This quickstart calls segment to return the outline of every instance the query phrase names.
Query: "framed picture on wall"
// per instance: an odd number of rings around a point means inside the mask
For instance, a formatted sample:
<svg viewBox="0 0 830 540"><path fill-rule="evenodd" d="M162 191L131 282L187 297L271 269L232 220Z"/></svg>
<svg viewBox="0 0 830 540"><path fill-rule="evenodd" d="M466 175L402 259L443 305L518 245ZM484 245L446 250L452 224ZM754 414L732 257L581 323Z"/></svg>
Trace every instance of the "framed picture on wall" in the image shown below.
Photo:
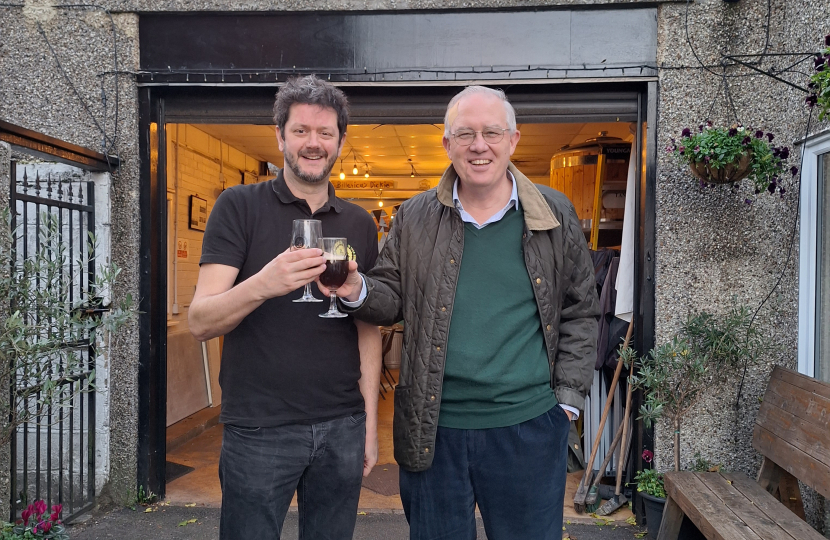
<svg viewBox="0 0 830 540"><path fill-rule="evenodd" d="M194 230L205 231L207 218L207 201L196 195L190 195L190 213L189 228Z"/></svg>

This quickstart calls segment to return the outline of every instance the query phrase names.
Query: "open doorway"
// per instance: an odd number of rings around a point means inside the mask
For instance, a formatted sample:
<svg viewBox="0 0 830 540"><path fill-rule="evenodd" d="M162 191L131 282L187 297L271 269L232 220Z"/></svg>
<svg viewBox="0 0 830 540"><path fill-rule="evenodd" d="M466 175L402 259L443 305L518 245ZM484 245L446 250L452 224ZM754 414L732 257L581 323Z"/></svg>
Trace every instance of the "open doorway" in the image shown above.
<svg viewBox="0 0 830 540"><path fill-rule="evenodd" d="M195 289L204 223L221 191L233 185L270 181L283 162L272 125L184 123L166 125L168 222L167 441L167 499L174 503L221 504L218 476L218 464L222 430L217 422L221 398L218 377L222 345L221 338L202 344L193 339L187 327L187 310ZM586 239L596 246L619 246L623 214L620 196L624 201L631 143L635 140L631 122L568 122L520 123L521 138L512 162L532 181L559 189L572 200L583 223ZM338 196L355 203L372 213L378 226L378 238L381 244L401 202L436 186L449 161L442 146L443 124L366 123L350 125L344 149L330 176ZM397 471L392 453L392 389L400 359L400 335L393 336L384 362L390 371L383 388L379 409L379 460L375 473L384 477L362 490L360 508L401 509L396 489ZM623 157L601 156L597 142L629 147ZM575 452L583 452L597 434L581 434ZM598 165L604 159L603 188L597 193ZM576 472L569 481L571 497L580 476ZM593 425L586 411L585 430ZM592 237L596 214L597 238ZM566 515L574 506L566 501ZM599 213L595 213L596 201L600 201Z"/></svg>

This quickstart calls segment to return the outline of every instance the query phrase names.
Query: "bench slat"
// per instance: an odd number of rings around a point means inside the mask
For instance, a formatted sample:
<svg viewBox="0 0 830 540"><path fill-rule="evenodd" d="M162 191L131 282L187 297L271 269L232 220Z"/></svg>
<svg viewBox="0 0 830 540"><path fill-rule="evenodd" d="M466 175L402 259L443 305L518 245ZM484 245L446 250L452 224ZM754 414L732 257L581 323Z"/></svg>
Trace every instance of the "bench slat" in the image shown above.
<svg viewBox="0 0 830 540"><path fill-rule="evenodd" d="M786 410L795 416L811 424L826 430L830 427L830 399L801 387L795 386L785 381L778 379L773 379L768 386L761 409L772 406ZM830 440L830 432L827 432L826 440Z"/></svg>
<svg viewBox="0 0 830 540"><path fill-rule="evenodd" d="M826 398L830 399L830 385L817 380L813 378L776 365L771 375L771 380L778 379Z"/></svg>
<svg viewBox="0 0 830 540"><path fill-rule="evenodd" d="M666 492L675 501L685 514L709 540L762 540L745 522L730 509L723 506L721 500L709 489L707 485L693 474L685 472L666 472L664 476Z"/></svg>
<svg viewBox="0 0 830 540"><path fill-rule="evenodd" d="M738 488L734 478L725 476L718 473L691 473L698 477L714 494L720 498L724 505L739 517L759 536L766 540L800 539L802 537L792 535L786 525L796 517L780 505L772 495L760 488L746 493ZM749 479L744 476L744 481Z"/></svg>
<svg viewBox="0 0 830 540"><path fill-rule="evenodd" d="M826 497L830 497L830 475L826 466L817 461L798 448L776 436L771 432L760 425L756 424L753 439L753 446L761 453L772 460L794 476L812 487Z"/></svg>
<svg viewBox="0 0 830 540"><path fill-rule="evenodd" d="M795 415L789 409L772 405L780 401L786 403L786 401L776 394L768 392L765 399L770 401L770 406L760 408L755 423L781 439L782 444L786 442L823 464L826 471L830 474L830 432L826 426L820 426L809 422Z"/></svg>
<svg viewBox="0 0 830 540"><path fill-rule="evenodd" d="M773 520L792 537L801 540L825 540L822 536L805 522L778 501L755 482L742 473L728 473L721 475L727 480L732 481L732 487L737 490L754 503L758 510ZM754 528L754 522L749 525Z"/></svg>

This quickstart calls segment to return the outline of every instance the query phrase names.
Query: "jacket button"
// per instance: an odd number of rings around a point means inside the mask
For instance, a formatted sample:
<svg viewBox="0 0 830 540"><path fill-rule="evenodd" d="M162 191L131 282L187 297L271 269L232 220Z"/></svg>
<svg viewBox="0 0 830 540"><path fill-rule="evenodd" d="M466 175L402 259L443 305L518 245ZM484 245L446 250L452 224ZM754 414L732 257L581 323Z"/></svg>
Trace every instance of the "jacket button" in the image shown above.
<svg viewBox="0 0 830 540"><path fill-rule="evenodd" d="M436 350L440 352L441 351L441 347L440 346L436 346Z"/></svg>
<svg viewBox="0 0 830 540"><path fill-rule="evenodd" d="M446 312L446 307L442 306L441 310L442 312Z"/></svg>
<svg viewBox="0 0 830 540"><path fill-rule="evenodd" d="M430 395L430 400L433 401L435 401L436 397L437 396L433 395L431 397Z"/></svg>
<svg viewBox="0 0 830 540"><path fill-rule="evenodd" d="M429 449L428 447L424 449L424 453L429 453Z"/></svg>
<svg viewBox="0 0 830 540"><path fill-rule="evenodd" d="M539 278L537 278L536 281L537 284L540 284L541 283L541 279Z"/></svg>
<svg viewBox="0 0 830 540"><path fill-rule="evenodd" d="M450 259L450 263L453 264L455 264L455 260L454 259Z"/></svg>
<svg viewBox="0 0 830 540"><path fill-rule="evenodd" d="M546 328L549 332L551 329L551 325L547 325Z"/></svg>

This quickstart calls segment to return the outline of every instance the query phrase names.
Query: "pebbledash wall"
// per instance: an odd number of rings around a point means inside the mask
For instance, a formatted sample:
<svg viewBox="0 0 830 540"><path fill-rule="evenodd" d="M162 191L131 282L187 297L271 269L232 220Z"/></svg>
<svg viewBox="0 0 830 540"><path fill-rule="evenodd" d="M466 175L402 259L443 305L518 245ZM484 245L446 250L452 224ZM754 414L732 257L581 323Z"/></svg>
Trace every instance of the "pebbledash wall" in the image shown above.
<svg viewBox="0 0 830 540"><path fill-rule="evenodd" d="M99 0L100 8L59 7L55 1L29 0L16 6L14 1L0 4L0 119L99 151L111 145L124 164L113 176L111 192L113 258L124 270L118 294L137 294L139 272L139 216L139 138L149 136L138 132L137 88L133 74L138 70L138 12L227 11L361 11L498 9L523 10L561 6L597 7L658 6L658 160L656 194L656 343L668 338L691 310L725 311L736 302L757 307L784 271L780 285L761 310L756 323L777 346L761 365L748 369L743 397L735 408L734 384L711 394L701 403L682 428L683 457L688 461L697 452L707 459L754 475L761 460L751 449L752 425L772 364L796 367L798 239L785 269L792 231L797 217L797 185L788 186L790 194L782 198L761 195L751 207L743 203L751 188L742 184L738 196L725 189L703 189L661 149L685 127L694 127L707 117L732 124L734 117L719 91L722 80L721 55L818 51L823 36L830 31L830 0L708 0L663 2L635 0L491 0L487 1L305 0L274 1L262 0ZM138 421L138 324L117 335L111 365L109 478L100 500L123 501L135 492ZM806 136L808 112L801 92L744 68L727 68L729 89L741 123L775 132L779 141L793 142ZM655 431L658 466L665 469L670 463L670 430L661 423ZM815 526L823 528L823 501L807 494L808 517ZM810 132L828 128L814 121ZM102 87L108 99L102 104Z"/></svg>

